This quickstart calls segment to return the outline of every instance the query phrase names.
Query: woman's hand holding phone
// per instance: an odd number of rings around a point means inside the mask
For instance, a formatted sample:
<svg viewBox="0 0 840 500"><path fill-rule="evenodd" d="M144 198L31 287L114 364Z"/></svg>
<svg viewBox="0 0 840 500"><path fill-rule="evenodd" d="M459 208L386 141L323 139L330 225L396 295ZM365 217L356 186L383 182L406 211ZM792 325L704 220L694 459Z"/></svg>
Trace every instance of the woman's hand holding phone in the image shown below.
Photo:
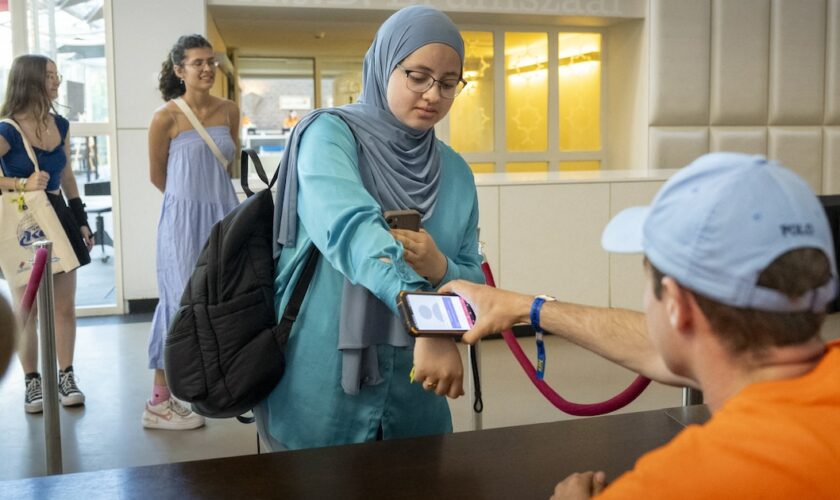
<svg viewBox="0 0 840 500"><path fill-rule="evenodd" d="M455 399L464 394L463 385L463 367L460 353L455 342L449 338L440 338L418 337L415 342L414 353L414 381L422 384L425 390L433 391L437 394Z"/></svg>
<svg viewBox="0 0 840 500"><path fill-rule="evenodd" d="M401 242L404 248L404 259L416 272L431 282L434 286L438 285L445 275L448 266L447 259L437 247L431 235L424 230L414 231L399 229L391 229L392 233L397 240Z"/></svg>

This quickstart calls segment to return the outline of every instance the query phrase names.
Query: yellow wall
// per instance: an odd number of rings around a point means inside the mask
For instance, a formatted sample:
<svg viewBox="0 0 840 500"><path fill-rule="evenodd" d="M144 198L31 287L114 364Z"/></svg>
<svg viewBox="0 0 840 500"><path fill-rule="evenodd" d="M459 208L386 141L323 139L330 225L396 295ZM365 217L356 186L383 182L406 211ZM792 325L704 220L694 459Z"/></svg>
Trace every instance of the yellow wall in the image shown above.
<svg viewBox="0 0 840 500"><path fill-rule="evenodd" d="M469 82L460 95L456 98L450 111L450 143L453 148L461 153L480 152L492 152L494 148L494 95L493 32L463 32L465 47L464 79Z"/></svg>
<svg viewBox="0 0 840 500"><path fill-rule="evenodd" d="M506 144L508 151L546 151L548 147L547 138L548 90L547 33L505 33L505 58Z"/></svg>

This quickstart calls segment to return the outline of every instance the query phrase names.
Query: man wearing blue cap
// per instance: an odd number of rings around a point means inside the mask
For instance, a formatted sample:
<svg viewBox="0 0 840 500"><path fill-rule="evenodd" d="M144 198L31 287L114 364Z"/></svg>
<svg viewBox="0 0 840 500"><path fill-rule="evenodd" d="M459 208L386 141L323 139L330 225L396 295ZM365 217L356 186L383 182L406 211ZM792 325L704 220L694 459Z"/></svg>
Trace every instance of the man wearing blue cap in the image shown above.
<svg viewBox="0 0 840 500"><path fill-rule="evenodd" d="M604 472L575 473L556 486L554 498L692 498L836 498L840 493L840 341L827 344L818 336L827 305L837 295L838 277L831 232L823 208L806 183L793 172L761 157L719 152L701 157L668 180L648 207L633 207L618 214L603 231L602 246L612 252L643 252L648 283L644 295L645 313L544 301L530 296L457 281L441 289L462 295L474 308L478 322L463 338L468 343L536 317L544 330L558 334L611 360L658 381L701 389L714 417L703 426L689 426L670 443L641 457L635 467L605 488Z"/></svg>

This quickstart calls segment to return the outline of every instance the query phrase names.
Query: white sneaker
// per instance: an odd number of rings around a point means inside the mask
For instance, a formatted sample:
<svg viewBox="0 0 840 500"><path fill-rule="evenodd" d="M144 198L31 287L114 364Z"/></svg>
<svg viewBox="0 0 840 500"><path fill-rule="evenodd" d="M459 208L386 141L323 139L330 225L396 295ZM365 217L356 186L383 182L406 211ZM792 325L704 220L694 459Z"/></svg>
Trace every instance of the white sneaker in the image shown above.
<svg viewBox="0 0 840 500"><path fill-rule="evenodd" d="M205 420L203 416L199 415L173 398L171 398L156 405L153 405L147 401L145 407L142 417L143 428L152 429L179 430L186 430L198 428L205 425Z"/></svg>

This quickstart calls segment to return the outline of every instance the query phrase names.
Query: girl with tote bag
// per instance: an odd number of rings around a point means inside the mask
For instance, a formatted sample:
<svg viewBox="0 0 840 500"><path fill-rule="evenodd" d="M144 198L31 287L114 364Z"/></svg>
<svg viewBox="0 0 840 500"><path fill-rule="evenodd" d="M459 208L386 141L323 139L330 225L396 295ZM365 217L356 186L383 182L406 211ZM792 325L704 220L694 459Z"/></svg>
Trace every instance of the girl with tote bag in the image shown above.
<svg viewBox="0 0 840 500"><path fill-rule="evenodd" d="M157 240L157 274L159 301L153 318L149 344L149 367L155 371L152 394L143 411L142 423L145 428L176 430L194 429L204 425L204 418L171 397L164 371L163 348L171 319L178 307L186 284L191 275L200 252L213 225L239 204L226 169L238 149L239 110L234 102L209 95L215 81L217 64L211 44L201 35L187 35L179 38L164 63L160 75L160 91L166 103L155 112L149 130L150 177L152 182L164 195Z"/></svg>
<svg viewBox="0 0 840 500"><path fill-rule="evenodd" d="M57 355L59 366L59 398L63 406L76 406L84 403L85 397L78 387L72 364L75 344L76 324L75 312L76 268L90 262L89 251L93 245L85 211L72 170L67 165L69 156L68 121L53 112L53 101L57 98L61 77L54 62L44 56L24 55L14 60L9 74L5 100L0 115L0 163L4 175L0 178L3 224L0 233L4 235L10 230L9 221L18 220L13 230L24 235L17 240L47 238L54 242L53 253L58 259L54 266L55 326ZM26 389L24 407L29 414L42 412L41 377L38 371L38 346L34 320L25 325L18 353L25 375ZM30 265L8 255L20 250L0 242L4 275L9 282L15 303L19 305L29 272L19 273L18 269Z"/></svg>

